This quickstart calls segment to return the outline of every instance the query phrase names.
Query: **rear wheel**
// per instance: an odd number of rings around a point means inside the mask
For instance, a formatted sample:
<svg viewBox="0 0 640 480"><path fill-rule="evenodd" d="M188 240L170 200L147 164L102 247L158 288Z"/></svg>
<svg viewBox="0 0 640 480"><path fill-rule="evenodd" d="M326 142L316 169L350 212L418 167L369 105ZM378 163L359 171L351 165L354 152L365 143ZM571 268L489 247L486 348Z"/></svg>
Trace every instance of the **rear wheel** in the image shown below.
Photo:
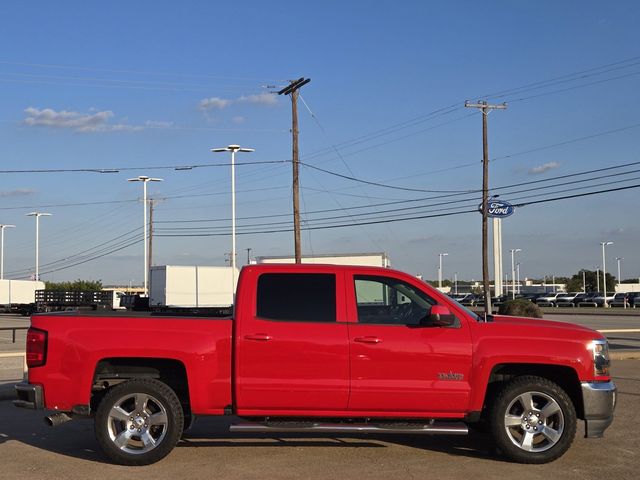
<svg viewBox="0 0 640 480"><path fill-rule="evenodd" d="M561 387L546 379L533 376L522 376L514 379L503 386L496 396L491 413L491 430L495 441L500 450L512 460L522 463L546 463L557 459L567 451L575 437L577 420L575 409L571 400Z"/></svg>
<svg viewBox="0 0 640 480"><path fill-rule="evenodd" d="M174 447L182 434L184 423L184 414L178 398L173 390L162 382L151 379L135 379L120 384L110 389L99 404L95 419L95 431L97 440L105 454L114 462L124 465L146 465L158 461L167 455Z"/></svg>

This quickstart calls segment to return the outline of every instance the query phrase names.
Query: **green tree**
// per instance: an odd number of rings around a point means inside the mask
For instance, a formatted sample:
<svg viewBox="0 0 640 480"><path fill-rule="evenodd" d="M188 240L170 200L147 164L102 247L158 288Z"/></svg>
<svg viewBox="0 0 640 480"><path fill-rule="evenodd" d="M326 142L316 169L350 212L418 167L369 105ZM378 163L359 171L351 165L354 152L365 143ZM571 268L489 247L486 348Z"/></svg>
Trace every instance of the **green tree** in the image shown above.
<svg viewBox="0 0 640 480"><path fill-rule="evenodd" d="M60 291L97 291L102 290L102 284L101 280L83 280L79 279L72 282L45 282L45 290Z"/></svg>
<svg viewBox="0 0 640 480"><path fill-rule="evenodd" d="M574 292L583 290L583 271L585 280L587 292L593 292L598 291L597 278L598 277L597 272L583 269L571 277L567 283L567 291L571 291ZM615 277L608 273L607 273L606 278L607 292L613 292L615 289L616 281ZM600 283L599 288L601 292L603 289L602 272L600 272Z"/></svg>

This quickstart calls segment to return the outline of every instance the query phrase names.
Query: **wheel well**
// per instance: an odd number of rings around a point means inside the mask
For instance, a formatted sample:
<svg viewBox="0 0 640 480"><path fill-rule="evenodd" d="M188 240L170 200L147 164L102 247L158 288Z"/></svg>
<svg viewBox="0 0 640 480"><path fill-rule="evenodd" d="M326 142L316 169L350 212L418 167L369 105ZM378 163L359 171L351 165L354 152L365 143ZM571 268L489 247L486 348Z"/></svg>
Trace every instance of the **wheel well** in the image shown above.
<svg viewBox="0 0 640 480"><path fill-rule="evenodd" d="M501 364L495 366L492 370L486 392L483 407L483 412L485 412L492 399L496 394L501 385L515 377L525 375L531 375L545 378L559 385L569 396L575 408L578 418L584 419L584 408L580 383L578 376L575 370L569 367L557 365L531 364Z"/></svg>
<svg viewBox="0 0 640 480"><path fill-rule="evenodd" d="M159 380L172 388L180 400L186 419L191 417L188 380L184 364L178 360L170 359L140 358L110 358L99 361L96 367L92 384L91 411L95 412L101 400L109 389L118 384L134 378L151 378Z"/></svg>

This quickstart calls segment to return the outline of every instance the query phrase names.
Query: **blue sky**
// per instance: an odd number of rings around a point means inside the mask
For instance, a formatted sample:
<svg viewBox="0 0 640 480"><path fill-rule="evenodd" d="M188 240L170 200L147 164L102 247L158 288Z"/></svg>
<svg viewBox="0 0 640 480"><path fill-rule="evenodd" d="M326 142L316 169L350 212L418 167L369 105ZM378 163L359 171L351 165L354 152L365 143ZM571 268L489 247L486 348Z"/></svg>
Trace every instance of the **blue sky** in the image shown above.
<svg viewBox="0 0 640 480"><path fill-rule="evenodd" d="M318 168L397 188L359 183L302 166L301 173L303 225L328 226L459 211L476 202L473 191L481 187L481 120L479 112L463 108L464 100L508 101L509 109L489 115L491 187L521 186L494 190L504 199L516 202L636 185L639 166L618 167L638 160L640 51L637 31L640 9L636 2L422 2L318 2L293 6L288 2L66 2L5 2L2 6L0 73L0 223L17 225L5 234L5 276L27 277L34 264L34 221L25 214L36 209L54 214L41 220L41 272L44 279L98 278L109 284L142 281L142 245L136 241L142 225L141 186L125 180L138 175L161 177L165 182L149 185L150 196L157 198L154 264L222 265L229 247L230 179L228 166L176 171L172 166L228 163L228 156L210 153L208 149L235 143L257 149L237 158L240 163L290 160L290 100L269 93L297 77L310 77L299 106L301 160ZM521 277L566 275L602 264L599 241L609 240L607 268L615 274L615 257L624 257L622 278L640 277L638 189L632 189L522 207L502 224L506 267L509 248L520 248ZM303 231L303 254L387 251L394 267L435 279L439 252L446 252L444 277L480 278L480 215L469 213L442 217ZM291 167L288 162L237 167L239 233L239 263L250 247L253 255L287 255L294 251L291 232L261 234L257 231L288 228L291 212ZM11 170L116 168L149 167L120 173L6 173ZM609 167L607 171L557 180L553 178ZM206 232L221 235L166 237ZM543 187L580 179L583 183Z"/></svg>

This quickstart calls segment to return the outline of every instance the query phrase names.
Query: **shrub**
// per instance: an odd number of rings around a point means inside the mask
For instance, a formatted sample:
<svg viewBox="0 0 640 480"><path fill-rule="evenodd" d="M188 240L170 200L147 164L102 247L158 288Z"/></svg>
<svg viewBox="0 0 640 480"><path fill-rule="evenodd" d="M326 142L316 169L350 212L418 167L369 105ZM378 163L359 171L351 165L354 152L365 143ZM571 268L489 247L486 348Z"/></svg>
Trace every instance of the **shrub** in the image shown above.
<svg viewBox="0 0 640 480"><path fill-rule="evenodd" d="M523 299L513 299L515 300L510 300L500 305L498 313L500 315L505 315L536 318L543 318L543 313L539 306L529 300Z"/></svg>

